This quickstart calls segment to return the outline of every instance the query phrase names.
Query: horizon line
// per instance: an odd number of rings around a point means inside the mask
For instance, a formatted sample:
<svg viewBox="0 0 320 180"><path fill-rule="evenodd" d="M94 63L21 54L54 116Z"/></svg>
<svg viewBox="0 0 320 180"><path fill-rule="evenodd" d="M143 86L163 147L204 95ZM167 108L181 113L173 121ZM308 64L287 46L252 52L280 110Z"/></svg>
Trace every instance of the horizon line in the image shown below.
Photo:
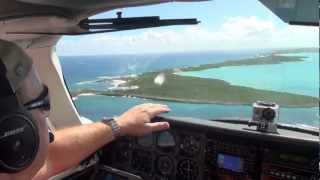
<svg viewBox="0 0 320 180"><path fill-rule="evenodd" d="M192 53L205 53L217 51L255 51L253 50L262 51L266 51L285 50L290 50L309 49L318 49L318 51L320 47L289 47L285 48L280 47L282 48L262 48L264 49L258 48L252 48L234 49L220 49L204 50L200 50L182 51L176 51L158 52L143 52L131 53L133 52L125 53L118 53L100 54L78 54L80 55L72 54L61 54L61 55L57 52L56 52L59 57L81 56L106 56L125 55L150 55L169 54L173 54Z"/></svg>

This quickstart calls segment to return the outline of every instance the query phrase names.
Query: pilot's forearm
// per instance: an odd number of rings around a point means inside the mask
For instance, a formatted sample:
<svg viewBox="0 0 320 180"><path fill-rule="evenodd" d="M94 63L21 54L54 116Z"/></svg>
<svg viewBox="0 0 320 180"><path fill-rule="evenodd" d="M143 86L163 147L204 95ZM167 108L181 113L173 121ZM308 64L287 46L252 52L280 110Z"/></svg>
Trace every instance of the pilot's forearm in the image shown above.
<svg viewBox="0 0 320 180"><path fill-rule="evenodd" d="M44 174L48 174L49 177L79 164L84 159L106 144L113 140L113 136L111 127L102 122L98 122L92 124L69 128L57 131L55 135L55 141L49 145L49 153L47 162L43 169ZM169 123L165 122L157 122L151 123L151 119L159 114L169 112L170 110L166 105L156 104L141 104L143 105L136 106L124 113L116 120L120 128L121 135L140 136L156 131L164 130L169 128Z"/></svg>
<svg viewBox="0 0 320 180"><path fill-rule="evenodd" d="M77 165L84 159L106 144L113 140L112 129L104 123L99 122L96 123L69 128L57 131L55 134L55 141L49 145L49 151L47 163L47 169L49 176L54 175Z"/></svg>

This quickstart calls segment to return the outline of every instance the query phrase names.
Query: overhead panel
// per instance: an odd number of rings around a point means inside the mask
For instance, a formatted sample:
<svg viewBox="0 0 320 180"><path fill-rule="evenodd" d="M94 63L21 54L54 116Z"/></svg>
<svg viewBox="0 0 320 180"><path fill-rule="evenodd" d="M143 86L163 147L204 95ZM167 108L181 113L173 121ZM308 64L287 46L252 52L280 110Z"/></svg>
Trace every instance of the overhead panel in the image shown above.
<svg viewBox="0 0 320 180"><path fill-rule="evenodd" d="M305 25L318 26L319 24L319 0L258 0L261 2L267 7L275 14L279 17L285 22L295 25Z"/></svg>

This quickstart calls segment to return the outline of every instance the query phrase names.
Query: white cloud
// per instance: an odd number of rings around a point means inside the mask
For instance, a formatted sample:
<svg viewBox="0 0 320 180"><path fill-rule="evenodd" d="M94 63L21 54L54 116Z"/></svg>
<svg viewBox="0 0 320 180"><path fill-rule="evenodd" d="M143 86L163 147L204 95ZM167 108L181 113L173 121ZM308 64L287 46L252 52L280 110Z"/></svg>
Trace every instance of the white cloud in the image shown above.
<svg viewBox="0 0 320 180"><path fill-rule="evenodd" d="M237 17L229 18L217 29L210 29L199 26L191 27L186 27L181 30L161 30L161 28L155 29L148 29L138 34L131 35L116 34L100 34L83 38L71 39L66 38L59 44L57 49L60 54L98 54L131 53L174 52L207 50L216 49L237 49L260 48L279 48L302 47L314 47L319 45L319 28L298 26L291 26L287 25L282 27L277 27L271 20L263 20L253 16L251 17Z"/></svg>

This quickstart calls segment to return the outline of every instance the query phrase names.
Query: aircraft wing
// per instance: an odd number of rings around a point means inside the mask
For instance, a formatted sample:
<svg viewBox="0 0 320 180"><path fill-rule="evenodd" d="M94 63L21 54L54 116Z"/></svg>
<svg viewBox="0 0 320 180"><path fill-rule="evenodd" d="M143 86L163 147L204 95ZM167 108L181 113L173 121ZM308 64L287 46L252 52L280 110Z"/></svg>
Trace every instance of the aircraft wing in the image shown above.
<svg viewBox="0 0 320 180"><path fill-rule="evenodd" d="M267 7L275 14L285 22L286 22L293 25L302 25L319 26L319 1L317 0L258 0L262 3Z"/></svg>

